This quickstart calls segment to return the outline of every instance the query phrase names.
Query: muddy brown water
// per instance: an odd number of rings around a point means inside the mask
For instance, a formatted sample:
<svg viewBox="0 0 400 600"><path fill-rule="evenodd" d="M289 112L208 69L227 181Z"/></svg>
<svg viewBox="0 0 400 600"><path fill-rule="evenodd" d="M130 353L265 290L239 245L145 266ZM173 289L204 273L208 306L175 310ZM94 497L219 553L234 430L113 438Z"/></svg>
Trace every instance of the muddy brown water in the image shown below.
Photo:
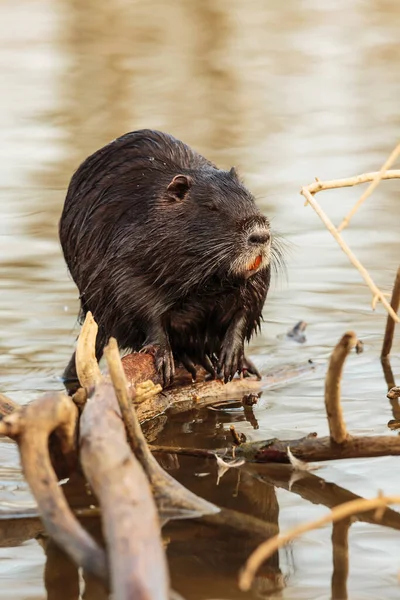
<svg viewBox="0 0 400 600"><path fill-rule="evenodd" d="M137 1L121 0L2 0L0 7L0 349L1 391L24 403L46 390L61 389L59 376L70 355L76 334L77 292L66 271L57 239L57 225L68 180L76 167L90 152L126 131L148 126L169 131L223 166L237 166L275 228L287 241L287 273L275 278L265 310L263 333L252 344L251 353L262 370L311 358L322 366L316 374L265 393L250 419L242 411L200 410L170 416L156 442L212 448L224 446L231 422L250 439L299 437L312 431L328 432L323 405L323 369L333 345L344 331L352 328L364 342L364 354L350 356L343 381L343 406L349 430L359 434L391 434L386 425L392 415L379 360L385 316L382 306L372 313L370 292L310 208L306 208L298 190L316 177L330 179L378 169L399 138L400 4L395 0L319 2L315 0L260 1L214 0ZM252 541L230 530L186 522L168 526L169 556L174 588L188 599L247 597L237 592L236 575L252 547ZM161 461L170 472L194 490L219 504L257 516L284 529L327 513L327 508L287 489L250 470L230 471L218 485L214 463L198 459L166 456ZM251 596L303 600L345 597L343 572L336 570L334 581L330 525L302 537L276 555L263 570ZM0 599L78 598L79 581L70 565L58 570L57 551L47 552L46 582L53 582L46 594L43 579L46 557L39 524L30 523L28 541L20 542L11 523L0 542ZM400 199L398 182L384 182L355 218L345 237L377 283L388 292L400 261ZM400 597L399 531L358 521L350 527L348 597L355 600ZM362 496L400 492L397 457L323 463L317 476ZM22 476L15 445L1 441L0 512L31 509L34 504ZM337 224L361 192L353 188L318 196ZM301 319L308 323L306 343L300 345L286 338L286 331ZM391 357L394 376L400 378L400 346L398 332ZM93 582L87 587L86 598L103 598Z"/></svg>

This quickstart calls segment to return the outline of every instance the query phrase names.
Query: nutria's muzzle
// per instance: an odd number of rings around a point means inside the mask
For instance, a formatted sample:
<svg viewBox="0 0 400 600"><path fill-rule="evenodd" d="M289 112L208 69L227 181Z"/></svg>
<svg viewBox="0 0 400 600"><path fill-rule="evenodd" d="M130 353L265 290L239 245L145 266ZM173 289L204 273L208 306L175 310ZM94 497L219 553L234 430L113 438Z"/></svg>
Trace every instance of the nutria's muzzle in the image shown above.
<svg viewBox="0 0 400 600"><path fill-rule="evenodd" d="M242 238L243 242L242 250L239 256L233 262L231 266L231 274L243 277L247 279L262 269L269 266L271 257L271 235L268 222L263 217L259 217L257 222L246 228Z"/></svg>

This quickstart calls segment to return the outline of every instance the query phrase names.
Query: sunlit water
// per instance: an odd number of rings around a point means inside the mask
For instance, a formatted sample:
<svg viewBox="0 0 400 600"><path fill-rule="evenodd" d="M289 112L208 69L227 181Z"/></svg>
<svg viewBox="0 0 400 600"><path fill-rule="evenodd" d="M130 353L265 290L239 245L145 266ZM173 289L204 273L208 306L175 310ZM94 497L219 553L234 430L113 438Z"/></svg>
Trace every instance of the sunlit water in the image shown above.
<svg viewBox="0 0 400 600"><path fill-rule="evenodd" d="M252 353L262 368L311 359L324 365L333 345L350 328L365 342L364 354L348 358L343 385L343 405L349 430L359 434L384 434L392 416L379 359L386 316L381 306L372 313L369 290L298 191L315 178L332 179L378 169L399 139L400 4L394 0L319 2L311 0L271 1L205 0L137 2L126 0L44 1L4 0L0 4L0 289L0 347L1 391L20 402L30 401L41 391L61 388L58 378L70 356L76 335L77 292L67 273L58 243L57 226L68 181L76 167L88 154L120 134L143 127L158 128L174 134L223 167L237 166L275 228L287 240L287 273L275 279L265 310L264 333L253 342ZM389 292L399 263L400 217L398 182L384 182L356 216L344 236L378 285ZM299 437L310 432L328 433L323 404L323 367L317 375L265 394L255 413L260 428L256 429L241 414L234 417L237 429L251 439ZM350 530L349 598L399 598L399 534L391 529L356 522ZM220 565L206 563L212 542L202 538L190 560L195 531L185 528L169 551L175 587L188 598L237 597L235 576L248 551L228 569L222 544ZM305 535L280 554L280 568L286 585L276 597L304 600L330 598L332 566L331 527ZM40 545L34 539L17 547L0 547L0 599L45 598L42 574L45 556ZM400 492L396 458L340 461L322 465L319 475L363 496ZM244 503L234 475L228 474L217 489L215 469L188 458L170 466L171 472L193 488L218 502L271 520L271 515L257 507L257 491ZM158 441L215 448L233 417L203 411L173 418ZM16 448L5 441L1 443L0 506L3 510L34 505L19 470ZM277 488L280 530L326 513L327 507L313 505L294 493ZM335 223L339 223L361 191L355 188L320 194L319 199ZM308 323L306 344L298 345L284 335L300 318ZM392 354L394 377L400 373L400 347L397 334Z"/></svg>

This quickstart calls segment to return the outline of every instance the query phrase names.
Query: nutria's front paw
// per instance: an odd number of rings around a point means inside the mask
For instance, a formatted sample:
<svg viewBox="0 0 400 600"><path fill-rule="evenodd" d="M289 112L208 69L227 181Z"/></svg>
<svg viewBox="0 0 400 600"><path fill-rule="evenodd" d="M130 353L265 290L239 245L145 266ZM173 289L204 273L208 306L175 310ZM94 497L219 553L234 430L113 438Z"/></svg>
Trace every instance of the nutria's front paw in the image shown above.
<svg viewBox="0 0 400 600"><path fill-rule="evenodd" d="M172 352L169 345L153 344L152 345L148 345L142 348L142 352L151 354L154 358L156 369L162 382L163 388L164 388L172 384L175 373L175 366Z"/></svg>
<svg viewBox="0 0 400 600"><path fill-rule="evenodd" d="M225 383L231 381L236 373L243 371L244 353L243 343L223 344L218 365L218 373L222 375Z"/></svg>
<svg viewBox="0 0 400 600"><path fill-rule="evenodd" d="M211 356L209 354L205 353L201 359L200 362L201 365L206 371L209 375L210 376L205 378L208 379L215 379L217 376L216 365L217 367L217 358L214 362L214 356L209 357Z"/></svg>
<svg viewBox="0 0 400 600"><path fill-rule="evenodd" d="M190 358L187 354L182 354L179 358L182 364L185 368L192 376L192 381L196 381L197 374L196 371L196 365L197 363L202 366L209 375L206 379L216 379L216 369L209 355L205 353L200 359L194 359ZM196 360L196 364L194 361Z"/></svg>

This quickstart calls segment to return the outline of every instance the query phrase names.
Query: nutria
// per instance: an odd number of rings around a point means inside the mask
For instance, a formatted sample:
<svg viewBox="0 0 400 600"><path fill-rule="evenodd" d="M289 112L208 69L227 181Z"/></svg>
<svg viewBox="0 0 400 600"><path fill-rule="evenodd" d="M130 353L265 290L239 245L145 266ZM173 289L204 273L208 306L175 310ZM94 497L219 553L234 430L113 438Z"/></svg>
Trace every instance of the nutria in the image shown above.
<svg viewBox="0 0 400 600"><path fill-rule="evenodd" d="M196 365L202 365L210 374L221 373L225 382L241 371L259 375L257 369L244 355L244 340L248 341L260 326L261 314L270 283L271 237L269 223L257 208L254 198L240 180L235 169L223 171L185 144L170 135L158 131L140 130L123 135L88 157L74 174L69 186L59 226L60 240L68 268L80 292L82 319L90 309L99 326L96 354L99 360L109 337L114 336L121 348L134 350L151 349L155 352L156 364L165 386L172 382L175 368L174 360L180 363L196 378ZM66 378L74 373L74 357L65 371Z"/></svg>

